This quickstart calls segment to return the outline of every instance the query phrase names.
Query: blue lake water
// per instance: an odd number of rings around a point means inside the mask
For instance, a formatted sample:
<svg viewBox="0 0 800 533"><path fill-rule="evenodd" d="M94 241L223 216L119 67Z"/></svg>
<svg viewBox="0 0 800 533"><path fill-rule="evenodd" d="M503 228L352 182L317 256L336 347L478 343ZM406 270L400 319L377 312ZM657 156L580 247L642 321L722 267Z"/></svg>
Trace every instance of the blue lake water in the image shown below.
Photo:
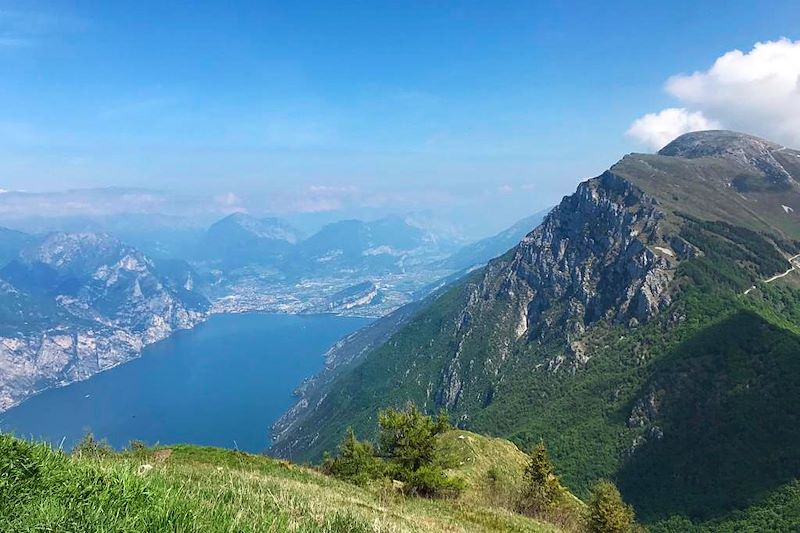
<svg viewBox="0 0 800 533"><path fill-rule="evenodd" d="M193 330L179 332L168 339L147 347L140 358L66 387L46 391L0 415L0 429L21 436L47 440L57 445L64 439L64 448L70 448L88 428L118 449L134 439L163 444L184 442L233 448L256 452L265 450L269 442L269 426L293 401L292 391L303 379L322 369L324 352L338 339L369 323L368 319L322 315L307 316L264 314L215 315Z"/></svg>

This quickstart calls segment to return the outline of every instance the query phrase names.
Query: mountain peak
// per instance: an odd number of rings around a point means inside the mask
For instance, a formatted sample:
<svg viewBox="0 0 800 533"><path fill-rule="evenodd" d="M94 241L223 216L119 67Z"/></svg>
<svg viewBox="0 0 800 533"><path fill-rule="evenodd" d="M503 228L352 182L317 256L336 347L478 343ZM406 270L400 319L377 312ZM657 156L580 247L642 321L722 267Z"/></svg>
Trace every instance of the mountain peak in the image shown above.
<svg viewBox="0 0 800 533"><path fill-rule="evenodd" d="M678 137L659 151L658 155L674 156L692 159L702 157L737 156L744 154L761 154L783 149L784 147L776 143L747 134L726 130L708 130L687 133Z"/></svg>
<svg viewBox="0 0 800 533"><path fill-rule="evenodd" d="M765 177L776 186L785 187L795 185L798 179L797 168L800 153L779 144L752 135L726 130L711 130L687 133L678 137L659 151L657 155L695 159L706 157L730 161L754 170Z"/></svg>
<svg viewBox="0 0 800 533"><path fill-rule="evenodd" d="M241 213L237 212L227 216L214 224L209 229L210 233L221 232L228 234L232 231L240 230L245 232L250 238L284 241L293 244L300 240L301 236L298 231L282 220L275 218L257 218L246 213Z"/></svg>
<svg viewBox="0 0 800 533"><path fill-rule="evenodd" d="M42 240L21 251L20 255L26 262L40 262L59 269L91 269L103 263L116 261L133 250L111 235L106 233L80 232L75 233L63 232L54 232L49 234Z"/></svg>

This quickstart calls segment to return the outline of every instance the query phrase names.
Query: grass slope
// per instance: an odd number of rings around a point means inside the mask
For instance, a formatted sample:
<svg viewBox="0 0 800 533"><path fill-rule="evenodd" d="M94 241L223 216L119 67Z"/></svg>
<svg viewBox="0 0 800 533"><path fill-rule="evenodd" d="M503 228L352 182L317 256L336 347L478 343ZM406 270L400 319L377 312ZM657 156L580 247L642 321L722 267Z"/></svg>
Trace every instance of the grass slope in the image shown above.
<svg viewBox="0 0 800 533"><path fill-rule="evenodd" d="M509 503L512 495L521 491L524 471L529 462L528 456L508 440L483 436L463 430L452 430L441 435L437 442L439 450L450 466L448 473L459 477L465 480L467 487L463 496L471 501L482 501L495 500L497 504Z"/></svg>
<svg viewBox="0 0 800 533"><path fill-rule="evenodd" d="M460 497L464 501L484 505L489 504L494 508L518 509L521 497L524 492L524 479L525 471L530 462L530 457L519 449L514 443L504 439L490 437L463 430L452 430L438 436L437 447L449 465L448 475L457 476L465 481L467 487ZM583 531L583 521L587 510L585 504L564 488L562 502L559 507L549 518L562 526L565 531Z"/></svg>
<svg viewBox="0 0 800 533"><path fill-rule="evenodd" d="M783 209L782 205L795 206L800 205L800 191L793 188L778 191L753 189L743 193L728 184L743 177L763 183L763 178L728 160L707 158L687 159L647 154L629 154L611 168L612 172L630 181L652 196L658 198L665 211L683 213L705 220L721 220L757 231L773 232L777 230L789 235L800 236L800 217Z"/></svg>
<svg viewBox="0 0 800 533"><path fill-rule="evenodd" d="M501 509L493 509L472 501L430 500L400 497L389 487L364 489L329 478L313 470L286 462L234 451L185 445L87 457L68 456L47 446L0 434L0 530L6 533L36 531L80 532L97 531L160 532L272 531L329 532L404 531L514 531L547 532L556 529Z"/></svg>

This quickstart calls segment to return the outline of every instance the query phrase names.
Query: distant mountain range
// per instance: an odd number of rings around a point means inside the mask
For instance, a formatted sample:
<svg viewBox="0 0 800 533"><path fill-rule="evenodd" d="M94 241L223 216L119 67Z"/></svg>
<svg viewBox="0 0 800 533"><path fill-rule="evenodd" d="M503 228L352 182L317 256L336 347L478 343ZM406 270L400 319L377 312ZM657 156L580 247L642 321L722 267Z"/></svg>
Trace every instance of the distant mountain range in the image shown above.
<svg viewBox="0 0 800 533"><path fill-rule="evenodd" d="M459 259L447 262L451 255L458 252L459 243L419 226L414 220L404 217L392 216L372 221L346 220L328 224L307 238L283 220L272 218L260 219L244 214L234 214L216 223L207 231L197 249L195 265L211 278L211 298L216 302L215 310L221 312L260 310L267 309L284 312L336 312L381 316L464 273L453 267L460 261L487 261L491 252L505 247L510 235L520 233L519 225L513 230L483 241L480 248L463 252Z"/></svg>
<svg viewBox="0 0 800 533"><path fill-rule="evenodd" d="M258 310L289 312L329 312L378 316L391 311L430 290L429 285L454 271L436 264L455 246L398 216L369 222L350 220L329 224L308 238L282 220L235 213L216 222L203 232L169 218L124 216L102 221L79 218L59 219L59 224L77 230L35 234L0 228L0 412L41 389L81 379L137 356L142 347L170 335L174 330L193 327L211 312L232 312ZM147 252L102 230L109 226L144 246Z"/></svg>
<svg viewBox="0 0 800 533"><path fill-rule="evenodd" d="M210 227L201 242L198 257L231 268L254 264L275 267L289 275L309 277L334 274L339 271L381 274L388 271L401 271L406 261L415 257L426 258L443 253L440 241L427 231L411 224L401 217L389 217L374 221L344 220L326 225L317 232L306 238L297 230L284 221L274 218L257 218L249 215L237 213L224 218Z"/></svg>
<svg viewBox="0 0 800 533"><path fill-rule="evenodd" d="M456 242L445 239L398 216L393 216L373 221L344 220L326 225L317 232L307 237L286 222L276 218L258 218L242 213L233 214L212 225L199 244L198 257L228 268L235 268L254 264L273 266L293 275L310 277L335 273L339 271L383 274L387 272L400 272L410 264L433 263L436 256L445 256L435 264L438 269L457 272L479 266L507 250L541 222L548 211L542 211L521 220L500 233L460 247Z"/></svg>
<svg viewBox="0 0 800 533"><path fill-rule="evenodd" d="M520 220L510 227L497 234L467 245L457 251L442 262L443 267L457 271L467 270L483 265L492 259L500 255L517 244L523 237L540 224L549 211L549 209L534 214Z"/></svg>
<svg viewBox="0 0 800 533"><path fill-rule="evenodd" d="M800 152L745 134L713 130L683 135L656 154L630 154L599 176L582 183L518 243L483 267L417 304L351 336L329 353L325 371L299 389L300 399L275 425L272 452L298 460L314 460L335 447L348 425L360 435L371 435L376 409L412 400L431 413L445 407L461 427L505 437L527 450L543 438L565 483L581 497L598 478L613 478L639 515L656 531L705 531L753 506L760 506L789 530L800 529L796 483L800 467L800 333Z"/></svg>

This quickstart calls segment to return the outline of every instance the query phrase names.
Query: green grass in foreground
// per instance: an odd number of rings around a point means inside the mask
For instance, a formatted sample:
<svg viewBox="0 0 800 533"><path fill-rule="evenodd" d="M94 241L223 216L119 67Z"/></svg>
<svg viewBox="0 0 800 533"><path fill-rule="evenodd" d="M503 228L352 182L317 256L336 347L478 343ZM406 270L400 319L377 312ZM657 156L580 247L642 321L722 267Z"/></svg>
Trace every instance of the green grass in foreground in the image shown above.
<svg viewBox="0 0 800 533"><path fill-rule="evenodd" d="M289 531L312 532L409 531L558 531L554 528L502 509L485 507L474 500L430 500L400 496L390 487L380 486L364 489L324 476L314 470L265 457L227 450L181 445L168 448L78 457L67 455L44 444L32 443L0 434L0 530L6 533L36 531L79 532L101 531L114 532L206 532Z"/></svg>

